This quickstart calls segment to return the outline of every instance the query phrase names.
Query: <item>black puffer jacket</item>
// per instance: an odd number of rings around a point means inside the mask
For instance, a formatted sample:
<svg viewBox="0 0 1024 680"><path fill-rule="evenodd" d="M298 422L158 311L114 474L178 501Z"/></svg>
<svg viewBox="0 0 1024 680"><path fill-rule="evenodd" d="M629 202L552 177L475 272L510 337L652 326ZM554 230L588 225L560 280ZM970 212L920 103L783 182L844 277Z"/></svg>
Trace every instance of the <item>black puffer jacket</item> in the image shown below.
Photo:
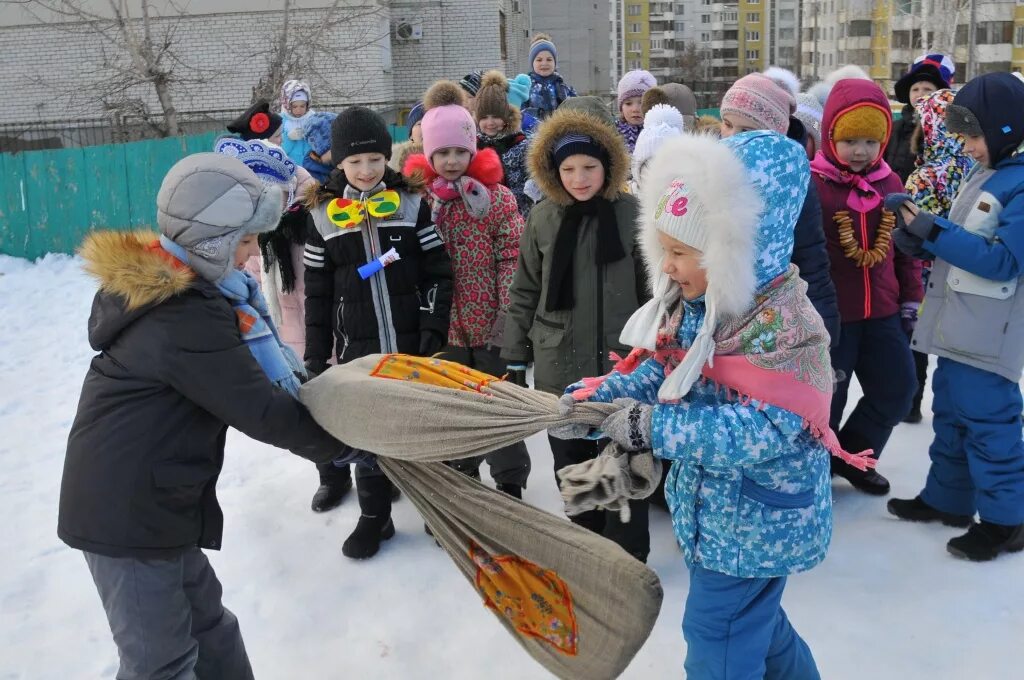
<svg viewBox="0 0 1024 680"><path fill-rule="evenodd" d="M841 323L835 287L831 277L831 265L822 220L821 203L815 183L811 180L806 198L794 231L794 246L791 262L800 269L800 276L808 285L807 295L823 320L830 337L832 347L838 345Z"/></svg>
<svg viewBox="0 0 1024 680"><path fill-rule="evenodd" d="M892 136L884 154L884 158L891 168L899 177L904 184L916 167L917 154L911 150L911 143L914 131L917 126L916 111L912 105L906 105L903 110L901 119L894 122Z"/></svg>
<svg viewBox="0 0 1024 680"><path fill-rule="evenodd" d="M435 332L442 343L447 336L452 295L451 261L432 222L430 208L405 177L388 168L380 185L371 192L359 192L349 185L341 170L334 171L326 184L314 190L306 201L315 226L305 246L306 342L305 358L307 365L320 369L333 354L342 363L374 353L397 352L415 354L419 353L421 331ZM336 212L335 199L366 200L387 188L399 192L399 207L393 214L378 218L367 214L364 221L355 227L341 227L329 217ZM364 281L357 269L374 260L394 247L401 258Z"/></svg>
<svg viewBox="0 0 1024 680"><path fill-rule="evenodd" d="M89 343L100 353L91 361L68 442L60 496L58 536L71 547L114 557L166 558L195 547L219 549L224 518L216 498L216 483L223 464L226 431L229 425L260 441L283 448L316 462L331 460L341 453L342 445L321 429L298 401L271 383L240 337L235 312L219 290L147 247L157 238L151 233L96 232L87 239L82 251L88 268L101 280L101 291L96 295L89 322Z"/></svg>

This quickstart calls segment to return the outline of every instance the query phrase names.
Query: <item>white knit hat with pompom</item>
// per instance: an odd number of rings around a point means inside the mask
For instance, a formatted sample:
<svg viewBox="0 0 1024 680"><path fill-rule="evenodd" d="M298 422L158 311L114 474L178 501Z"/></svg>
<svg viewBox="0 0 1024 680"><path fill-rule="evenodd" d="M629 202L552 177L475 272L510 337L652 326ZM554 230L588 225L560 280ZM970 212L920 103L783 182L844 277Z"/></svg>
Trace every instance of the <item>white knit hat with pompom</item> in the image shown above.
<svg viewBox="0 0 1024 680"><path fill-rule="evenodd" d="M632 174L635 181L640 182L643 170L649 161L666 140L683 134L685 130L684 118L676 108L665 104L659 104L652 107L644 117L644 126L637 138L632 158Z"/></svg>

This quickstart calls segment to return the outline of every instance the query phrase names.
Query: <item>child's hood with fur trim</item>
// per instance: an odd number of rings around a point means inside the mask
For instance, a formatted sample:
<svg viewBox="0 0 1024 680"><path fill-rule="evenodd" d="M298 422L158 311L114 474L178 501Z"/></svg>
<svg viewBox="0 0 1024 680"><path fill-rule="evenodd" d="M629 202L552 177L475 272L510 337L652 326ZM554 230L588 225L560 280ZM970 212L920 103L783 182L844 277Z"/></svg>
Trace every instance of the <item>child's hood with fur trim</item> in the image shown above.
<svg viewBox="0 0 1024 680"><path fill-rule="evenodd" d="M629 175L631 160L624 142L615 127L584 111L560 108L540 125L533 139L528 157L528 165L531 177L548 199L566 207L576 201L563 186L553 159L553 151L556 144L561 138L570 133L583 134L589 136L608 153L609 163L605 186L600 195L609 200L616 200L622 192Z"/></svg>

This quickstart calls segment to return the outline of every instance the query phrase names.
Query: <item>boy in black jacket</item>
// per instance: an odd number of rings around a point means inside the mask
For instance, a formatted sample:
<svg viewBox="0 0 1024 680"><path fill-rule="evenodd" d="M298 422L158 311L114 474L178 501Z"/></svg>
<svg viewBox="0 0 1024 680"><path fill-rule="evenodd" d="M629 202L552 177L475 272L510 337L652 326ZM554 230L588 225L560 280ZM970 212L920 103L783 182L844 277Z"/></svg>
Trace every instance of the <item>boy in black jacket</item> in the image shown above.
<svg viewBox="0 0 1024 680"><path fill-rule="evenodd" d="M429 205L420 199L420 188L386 165L393 145L384 120L365 107L353 107L340 114L332 124L331 158L338 163L325 184L316 188L306 199L315 227L305 247L306 337L305 364L312 374L324 371L332 354L339 364L371 354L396 352L429 356L441 350L447 338L452 290L450 259L433 224ZM343 555L358 559L372 557L379 549L380 541L395 535L391 515L390 483L376 463L357 465L356 478L361 514L357 527L343 545Z"/></svg>

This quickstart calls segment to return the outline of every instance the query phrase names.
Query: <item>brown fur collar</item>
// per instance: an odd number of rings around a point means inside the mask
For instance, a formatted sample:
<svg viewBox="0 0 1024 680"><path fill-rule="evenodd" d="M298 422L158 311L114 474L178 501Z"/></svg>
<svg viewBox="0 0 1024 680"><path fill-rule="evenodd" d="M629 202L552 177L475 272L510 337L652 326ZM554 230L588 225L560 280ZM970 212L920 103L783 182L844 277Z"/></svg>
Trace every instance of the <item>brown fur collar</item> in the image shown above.
<svg viewBox="0 0 1024 680"><path fill-rule="evenodd" d="M587 135L608 152L610 161L606 185L601 195L608 200L616 200L622 192L628 178L630 169L630 157L624 141L616 129L592 115L580 110L570 110L559 109L549 118L541 124L531 144L528 159L530 175L547 198L561 205L569 206L575 201L562 185L559 177L558 168L554 166L552 152L557 141L570 132Z"/></svg>
<svg viewBox="0 0 1024 680"><path fill-rule="evenodd" d="M160 238L155 232L147 231L124 232L120 231L98 231L87 235L78 252L85 261L84 269L99 281L101 291L125 298L125 310L132 310L162 302L187 290L195 280L195 273L189 268L175 265L169 258L149 247Z"/></svg>

